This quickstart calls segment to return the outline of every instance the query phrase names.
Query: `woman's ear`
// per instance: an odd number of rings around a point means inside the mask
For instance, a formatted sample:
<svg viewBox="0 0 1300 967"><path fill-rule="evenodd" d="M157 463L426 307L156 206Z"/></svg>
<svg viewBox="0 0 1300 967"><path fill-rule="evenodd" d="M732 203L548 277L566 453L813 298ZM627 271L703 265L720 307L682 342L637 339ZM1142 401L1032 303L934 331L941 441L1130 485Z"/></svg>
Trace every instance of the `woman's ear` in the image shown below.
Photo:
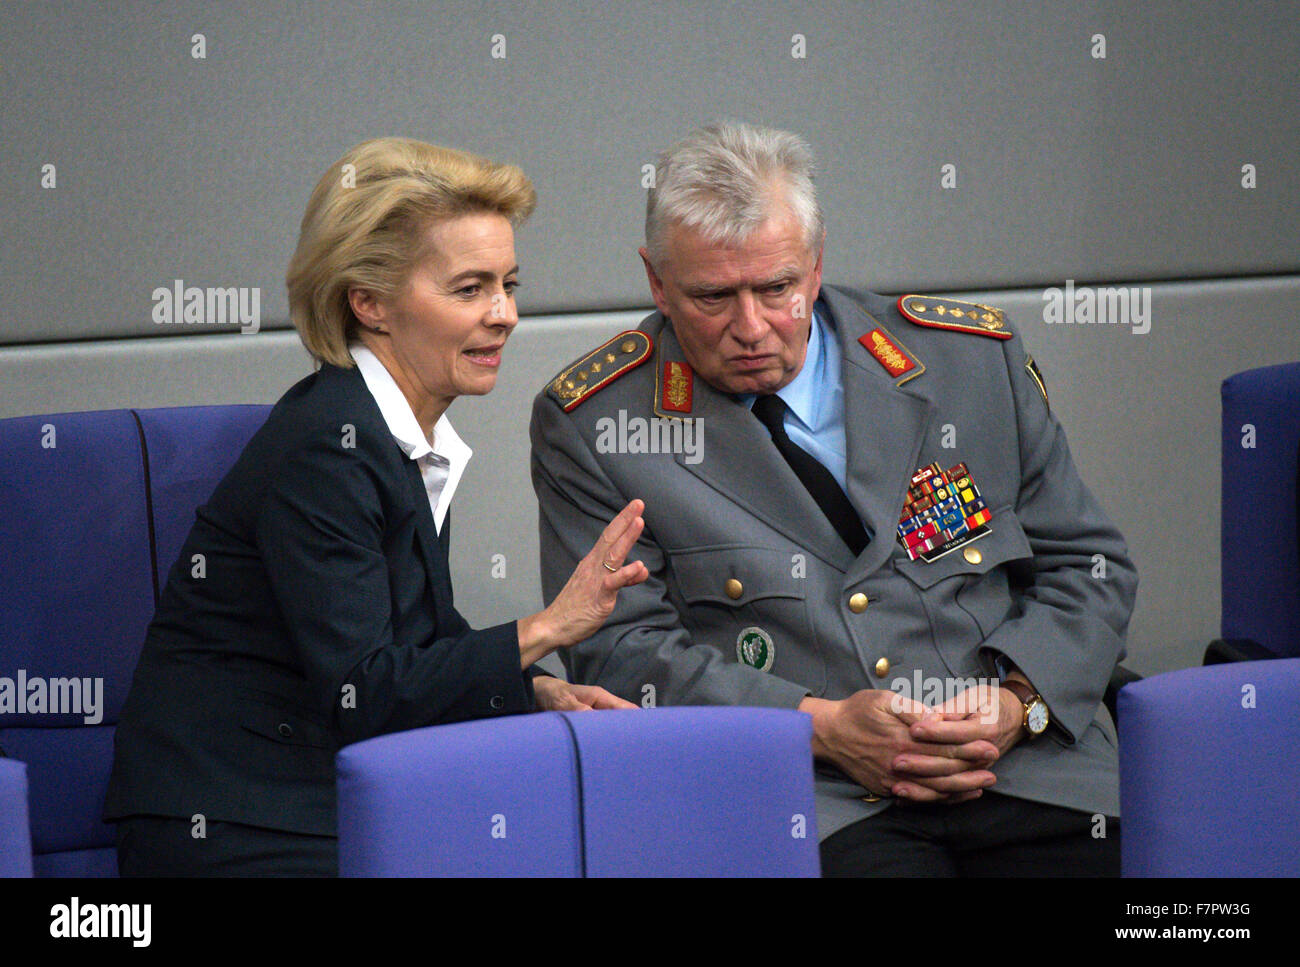
<svg viewBox="0 0 1300 967"><path fill-rule="evenodd" d="M386 315L384 305L375 292L369 288L351 287L347 294L350 307L359 324L364 328L379 333L387 332Z"/></svg>

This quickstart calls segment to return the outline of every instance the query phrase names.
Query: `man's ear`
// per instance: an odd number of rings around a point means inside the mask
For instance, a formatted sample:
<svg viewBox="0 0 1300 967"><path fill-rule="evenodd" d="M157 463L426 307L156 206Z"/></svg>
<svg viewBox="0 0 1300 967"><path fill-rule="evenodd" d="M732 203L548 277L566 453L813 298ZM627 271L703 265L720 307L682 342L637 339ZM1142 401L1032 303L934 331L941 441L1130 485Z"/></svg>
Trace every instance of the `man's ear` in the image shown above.
<svg viewBox="0 0 1300 967"><path fill-rule="evenodd" d="M368 288L352 287L347 292L349 305L355 317L363 328L377 332L385 332L387 328L385 310L382 302L374 291Z"/></svg>
<svg viewBox="0 0 1300 967"><path fill-rule="evenodd" d="M646 246L641 248L637 251L643 261L647 276L649 286L656 306L663 315L668 316L668 305L665 295L662 281L656 272L650 260Z"/></svg>
<svg viewBox="0 0 1300 967"><path fill-rule="evenodd" d="M824 244L818 247L813 273L816 284L814 291L814 297L821 287Z"/></svg>

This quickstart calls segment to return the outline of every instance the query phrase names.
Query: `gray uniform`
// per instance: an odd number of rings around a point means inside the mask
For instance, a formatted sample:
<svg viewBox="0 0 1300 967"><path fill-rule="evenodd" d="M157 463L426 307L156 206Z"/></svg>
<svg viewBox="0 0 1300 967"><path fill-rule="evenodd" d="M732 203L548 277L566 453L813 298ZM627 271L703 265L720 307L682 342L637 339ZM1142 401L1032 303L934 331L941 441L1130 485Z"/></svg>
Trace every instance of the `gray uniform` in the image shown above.
<svg viewBox="0 0 1300 967"><path fill-rule="evenodd" d="M589 640L562 653L571 677L639 703L795 707L806 694L839 700L861 689L893 689L923 701L915 686L994 675L994 658L1003 654L1023 671L1048 704L1053 722L1043 737L1023 741L993 766L999 793L1111 816L1119 815L1115 728L1101 701L1111 670L1121 658L1138 579L1123 540L1076 473L1064 435L1019 339L925 327L904 318L893 299L824 285L822 291L840 348L847 442L847 495L874 538L856 559L776 448L767 430L745 406L696 377L683 393L682 351L671 326L656 312L638 327L649 339L621 337L562 372L536 399L532 416L532 475L540 506L542 585L549 603L611 518L632 498L645 500L645 532L627 559L642 559L651 573L646 583L623 590L609 622ZM932 562L910 559L895 534L912 475L931 462L966 465L992 515L983 537ZM820 837L888 807L890 800L865 801L865 789L818 774L817 790ZM703 448L686 453L630 452L668 441L669 420L699 420ZM739 661L737 644L754 628L748 656L771 644L767 671ZM644 350L646 361L601 384Z"/></svg>

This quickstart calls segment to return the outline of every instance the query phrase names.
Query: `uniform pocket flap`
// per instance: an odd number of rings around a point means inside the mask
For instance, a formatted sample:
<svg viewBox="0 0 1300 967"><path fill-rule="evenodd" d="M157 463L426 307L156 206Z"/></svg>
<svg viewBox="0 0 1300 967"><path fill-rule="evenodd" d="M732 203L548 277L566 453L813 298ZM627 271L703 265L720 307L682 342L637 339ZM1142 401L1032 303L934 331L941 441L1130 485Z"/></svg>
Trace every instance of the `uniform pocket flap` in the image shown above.
<svg viewBox="0 0 1300 967"><path fill-rule="evenodd" d="M670 553L671 564L683 598L689 603L709 603L737 607L759 599L782 598L802 600L805 596L805 579L796 576L800 565L789 551L747 546L720 546L679 551Z"/></svg>
<svg viewBox="0 0 1300 967"><path fill-rule="evenodd" d="M934 561L910 560L900 547L896 551L894 561L896 569L922 589L927 589L947 577L982 574L1009 561L1032 557L1032 551L1021 526L1009 504L993 511L986 534L956 548Z"/></svg>

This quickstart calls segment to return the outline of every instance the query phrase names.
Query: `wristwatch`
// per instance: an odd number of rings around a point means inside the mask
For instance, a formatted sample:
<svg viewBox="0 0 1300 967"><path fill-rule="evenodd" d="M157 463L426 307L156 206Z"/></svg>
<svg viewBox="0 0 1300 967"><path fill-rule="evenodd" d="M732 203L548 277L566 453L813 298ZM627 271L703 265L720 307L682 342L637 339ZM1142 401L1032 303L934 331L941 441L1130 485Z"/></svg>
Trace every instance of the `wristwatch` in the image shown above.
<svg viewBox="0 0 1300 967"><path fill-rule="evenodd" d="M1029 733L1031 738L1041 735L1046 729L1049 723L1049 713L1045 702L1031 687L1022 682L1014 680L1003 680L1000 685L1014 694L1024 707L1022 725Z"/></svg>

